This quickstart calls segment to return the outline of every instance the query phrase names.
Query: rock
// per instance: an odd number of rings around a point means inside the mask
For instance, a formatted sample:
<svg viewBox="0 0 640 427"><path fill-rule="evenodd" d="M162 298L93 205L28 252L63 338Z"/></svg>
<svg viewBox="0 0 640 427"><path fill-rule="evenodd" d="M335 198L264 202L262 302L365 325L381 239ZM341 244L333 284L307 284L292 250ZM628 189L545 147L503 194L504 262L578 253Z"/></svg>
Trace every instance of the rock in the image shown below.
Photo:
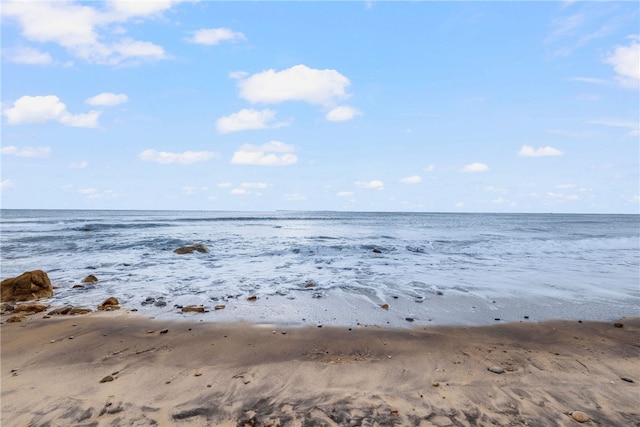
<svg viewBox="0 0 640 427"><path fill-rule="evenodd" d="M435 387L439 387L440 383L438 381L434 381L433 383L432 381L432 386Z"/></svg>
<svg viewBox="0 0 640 427"><path fill-rule="evenodd" d="M189 254L195 252L195 251L203 253L208 253L209 251L207 247L204 245L199 243L197 244L189 245L181 247L178 248L174 250L174 253L179 254Z"/></svg>
<svg viewBox="0 0 640 427"><path fill-rule="evenodd" d="M404 319L408 322L413 322L415 319L411 317L408 317Z"/></svg>
<svg viewBox="0 0 640 427"><path fill-rule="evenodd" d="M382 252L377 248L375 248L371 251L374 253L378 253L378 254Z"/></svg>
<svg viewBox="0 0 640 427"><path fill-rule="evenodd" d="M108 297L103 303L98 306L98 310L102 310L107 311L120 309L118 299L114 297Z"/></svg>
<svg viewBox="0 0 640 427"><path fill-rule="evenodd" d="M305 288L312 288L316 285L312 282L308 282L305 284Z"/></svg>
<svg viewBox="0 0 640 427"><path fill-rule="evenodd" d="M617 322L615 324L614 322L614 327L618 328L622 328L624 327L623 323Z"/></svg>
<svg viewBox="0 0 640 427"><path fill-rule="evenodd" d="M247 301L251 301L252 302L257 300L257 296L253 295L254 296L249 296L247 299Z"/></svg>
<svg viewBox="0 0 640 427"><path fill-rule="evenodd" d="M159 332L160 335L166 334L170 331L168 329L164 329L160 331Z"/></svg>
<svg viewBox="0 0 640 427"><path fill-rule="evenodd" d="M0 284L0 301L24 301L42 298L50 298L53 294L53 289L48 275L43 270L36 270L26 272L17 277L4 279Z"/></svg>
<svg viewBox="0 0 640 427"><path fill-rule="evenodd" d="M581 411L571 411L570 414L574 420L583 423L590 421L590 417L585 413Z"/></svg>
<svg viewBox="0 0 640 427"><path fill-rule="evenodd" d="M4 303L0 304L0 314L7 314L11 313L15 310L15 306L9 303Z"/></svg>
<svg viewBox="0 0 640 427"><path fill-rule="evenodd" d="M497 374L503 374L505 371L502 367L498 366L494 366L487 368L489 371Z"/></svg>
<svg viewBox="0 0 640 427"><path fill-rule="evenodd" d="M186 313L187 312L193 312L200 313L204 313L205 311L204 307L200 306L184 306L181 311Z"/></svg>
<svg viewBox="0 0 640 427"><path fill-rule="evenodd" d="M50 306L48 305L36 303L25 303L15 307L14 312L15 313L37 313L41 312L45 310Z"/></svg>
<svg viewBox="0 0 640 427"><path fill-rule="evenodd" d="M72 286L72 289L83 289L86 287L83 285L76 285Z"/></svg>
<svg viewBox="0 0 640 427"><path fill-rule="evenodd" d="M388 304L384 303L386 304L382 304L379 306L383 309L388 310L389 308L389 304Z"/></svg>
<svg viewBox="0 0 640 427"><path fill-rule="evenodd" d="M85 308L76 308L70 305L68 306L67 306L55 309L46 314L51 315L68 315L85 314L90 313L93 311L91 309Z"/></svg>
<svg viewBox="0 0 640 427"><path fill-rule="evenodd" d="M94 283L98 282L98 278L96 276L92 275L88 275L88 276L84 278L81 282L84 283Z"/></svg>
<svg viewBox="0 0 640 427"><path fill-rule="evenodd" d="M220 310L225 309L226 306L224 305L217 305L213 308L216 310Z"/></svg>
<svg viewBox="0 0 640 427"><path fill-rule="evenodd" d="M624 382L634 383L634 380L630 378L626 377L621 377L621 380L626 381Z"/></svg>
<svg viewBox="0 0 640 427"><path fill-rule="evenodd" d="M21 322L27 320L26 316L24 315L16 315L11 317L6 320L6 323L16 323Z"/></svg>
<svg viewBox="0 0 640 427"><path fill-rule="evenodd" d="M100 383L104 383L114 381L114 377L110 375L108 375L106 376L100 380Z"/></svg>

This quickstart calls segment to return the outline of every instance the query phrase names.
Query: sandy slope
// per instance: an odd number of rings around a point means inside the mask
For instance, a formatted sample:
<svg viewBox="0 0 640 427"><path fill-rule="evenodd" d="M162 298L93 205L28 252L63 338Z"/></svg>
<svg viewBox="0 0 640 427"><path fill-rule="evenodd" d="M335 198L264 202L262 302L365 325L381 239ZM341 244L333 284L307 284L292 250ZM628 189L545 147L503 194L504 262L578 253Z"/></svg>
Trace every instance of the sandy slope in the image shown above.
<svg viewBox="0 0 640 427"><path fill-rule="evenodd" d="M1 426L219 426L327 426L342 425L383 426L506 426L515 425L548 426L580 425L567 414L578 409L592 417L586 425L615 426L640 426L640 318L624 319L622 328L606 323L560 321L475 327L438 327L388 330L373 327L276 329L272 327L241 324L213 324L194 322L159 322L119 312L45 319L39 314L22 323L6 323L1 326ZM500 365L506 372L497 375L486 368ZM99 382L110 374L113 381Z"/></svg>

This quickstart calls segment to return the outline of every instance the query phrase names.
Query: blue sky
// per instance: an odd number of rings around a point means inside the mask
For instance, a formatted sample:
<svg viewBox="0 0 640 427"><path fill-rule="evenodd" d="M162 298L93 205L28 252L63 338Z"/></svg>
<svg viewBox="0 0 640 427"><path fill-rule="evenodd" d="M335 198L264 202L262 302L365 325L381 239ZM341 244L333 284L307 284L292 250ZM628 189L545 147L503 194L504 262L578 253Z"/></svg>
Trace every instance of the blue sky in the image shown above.
<svg viewBox="0 0 640 427"><path fill-rule="evenodd" d="M639 213L640 7L635 2L302 2L115 1L53 2L6 1L2 2L2 208L262 210L288 209L297 210Z"/></svg>

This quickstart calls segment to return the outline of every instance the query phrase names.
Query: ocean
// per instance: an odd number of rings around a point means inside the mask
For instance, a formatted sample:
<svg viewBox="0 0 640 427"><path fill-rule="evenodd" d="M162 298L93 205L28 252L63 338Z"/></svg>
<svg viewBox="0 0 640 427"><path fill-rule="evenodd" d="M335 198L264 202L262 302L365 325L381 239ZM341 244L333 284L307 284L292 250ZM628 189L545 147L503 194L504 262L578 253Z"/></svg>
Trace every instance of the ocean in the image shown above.
<svg viewBox="0 0 640 427"><path fill-rule="evenodd" d="M295 325L372 325L400 327L428 324L476 325L499 322L555 319L608 320L640 315L640 215L433 213L300 212L101 211L95 210L2 210L0 227L1 273L3 280L37 268L46 271L56 289L51 304L94 308L110 295L119 299L122 308L148 317ZM193 243L205 244L210 253L175 254L173 249ZM208 311L204 314L182 313L180 307L201 304ZM90 273L100 281L74 288Z"/></svg>

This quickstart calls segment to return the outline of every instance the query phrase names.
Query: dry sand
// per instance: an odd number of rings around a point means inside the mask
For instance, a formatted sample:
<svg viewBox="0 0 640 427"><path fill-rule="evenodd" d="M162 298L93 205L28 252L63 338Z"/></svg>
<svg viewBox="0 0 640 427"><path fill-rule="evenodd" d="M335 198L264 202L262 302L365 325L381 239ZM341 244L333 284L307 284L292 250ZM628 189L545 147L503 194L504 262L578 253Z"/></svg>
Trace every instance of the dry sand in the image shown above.
<svg viewBox="0 0 640 427"><path fill-rule="evenodd" d="M554 321L475 327L434 327L407 329L385 329L373 327L276 329L265 325L203 323L195 314L192 322L163 322L141 318L125 311L45 318L38 314L21 323L4 323L1 327L1 426L365 426L553 426L580 425L568 413L581 410L591 418L585 425L614 426L640 426L640 318L620 320L625 326L599 322ZM505 369L501 375L487 370L495 366Z"/></svg>

